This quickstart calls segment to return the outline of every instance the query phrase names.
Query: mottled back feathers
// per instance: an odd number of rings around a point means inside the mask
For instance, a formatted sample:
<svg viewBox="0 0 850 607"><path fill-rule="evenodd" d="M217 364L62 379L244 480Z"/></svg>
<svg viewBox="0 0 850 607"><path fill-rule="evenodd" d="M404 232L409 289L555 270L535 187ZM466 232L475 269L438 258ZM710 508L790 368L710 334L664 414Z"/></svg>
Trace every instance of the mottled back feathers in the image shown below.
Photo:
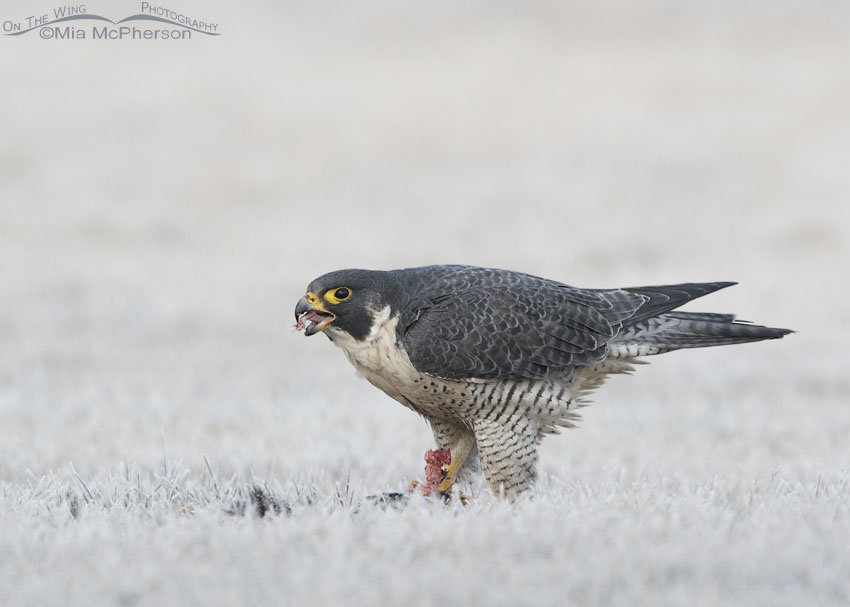
<svg viewBox="0 0 850 607"><path fill-rule="evenodd" d="M404 286L400 291L415 294L409 303L401 306L400 339L416 368L423 372L449 379L536 379L546 377L553 369L588 366L602 361L608 356L608 345L631 327L638 329L627 333L631 339L639 339L646 321L670 311L693 299L734 284L730 282L702 283L604 290L575 288L558 282L521 273L464 266L433 266L390 272ZM727 336L738 341L766 338L774 335L753 334L744 339L739 336ZM733 316L723 316L725 325L754 327L732 323ZM683 338L680 325L674 341L680 345ZM713 315L712 328L716 329L718 315Z"/></svg>

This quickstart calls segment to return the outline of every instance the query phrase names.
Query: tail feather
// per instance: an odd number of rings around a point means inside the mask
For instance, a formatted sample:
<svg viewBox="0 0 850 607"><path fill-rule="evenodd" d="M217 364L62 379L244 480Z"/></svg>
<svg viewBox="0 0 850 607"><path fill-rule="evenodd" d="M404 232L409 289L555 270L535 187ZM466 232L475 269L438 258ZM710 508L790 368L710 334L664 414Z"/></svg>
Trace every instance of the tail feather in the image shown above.
<svg viewBox="0 0 850 607"><path fill-rule="evenodd" d="M660 353L685 348L694 348L736 344L780 338L794 331L787 329L768 327L735 320L734 314L695 313L676 311L650 318L624 328L622 332L609 342L609 348L612 352L633 355L643 355Z"/></svg>

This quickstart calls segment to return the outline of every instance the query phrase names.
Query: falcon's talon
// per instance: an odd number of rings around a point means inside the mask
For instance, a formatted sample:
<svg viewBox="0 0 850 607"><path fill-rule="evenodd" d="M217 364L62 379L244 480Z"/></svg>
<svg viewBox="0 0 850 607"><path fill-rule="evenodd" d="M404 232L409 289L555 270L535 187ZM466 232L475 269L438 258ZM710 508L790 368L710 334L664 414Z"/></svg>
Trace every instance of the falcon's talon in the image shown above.
<svg viewBox="0 0 850 607"><path fill-rule="evenodd" d="M439 449L433 451L441 461L427 462L425 484L411 483L409 492L421 486L424 496L436 491L447 495L471 453L475 453L492 491L513 498L533 485L539 440L562 427L573 427L586 395L600 386L608 375L631 372L638 358L684 348L716 346L780 338L792 331L739 322L730 314L679 312L679 306L735 283L717 282L611 289L580 289L555 281L511 271L454 265L421 267L390 271L344 270L326 274L313 281L295 309L296 328L308 335L322 332L343 351L362 377L429 421Z"/></svg>
<svg viewBox="0 0 850 607"><path fill-rule="evenodd" d="M450 490L442 491L442 490L438 492L446 504L450 503L455 496ZM463 506L467 506L471 496L463 493L458 493L457 498Z"/></svg>
<svg viewBox="0 0 850 607"><path fill-rule="evenodd" d="M474 443L475 442L465 435L456 441L448 451L450 458L448 466L443 465L445 475L438 488L442 491L448 491L454 483L471 450Z"/></svg>

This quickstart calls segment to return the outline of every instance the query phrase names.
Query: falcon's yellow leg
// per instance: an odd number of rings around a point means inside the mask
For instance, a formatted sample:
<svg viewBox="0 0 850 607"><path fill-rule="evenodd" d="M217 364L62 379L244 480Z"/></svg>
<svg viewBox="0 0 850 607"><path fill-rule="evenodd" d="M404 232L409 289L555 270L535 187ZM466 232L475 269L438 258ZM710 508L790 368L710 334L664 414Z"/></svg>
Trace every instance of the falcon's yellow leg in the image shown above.
<svg viewBox="0 0 850 607"><path fill-rule="evenodd" d="M439 492L445 492L449 491L456 479L474 444L474 436L471 434L464 434L458 441L451 445L449 450L451 458L445 478L439 486Z"/></svg>

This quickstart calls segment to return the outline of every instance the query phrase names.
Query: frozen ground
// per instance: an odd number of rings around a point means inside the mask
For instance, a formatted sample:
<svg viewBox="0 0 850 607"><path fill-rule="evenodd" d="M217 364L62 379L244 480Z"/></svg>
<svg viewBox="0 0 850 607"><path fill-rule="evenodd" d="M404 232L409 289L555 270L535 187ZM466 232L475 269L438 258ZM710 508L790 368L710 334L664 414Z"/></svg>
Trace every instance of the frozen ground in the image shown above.
<svg viewBox="0 0 850 607"><path fill-rule="evenodd" d="M850 62L850 13L846 2L438 3L255 3L251 8L185 1L170 8L219 22L223 36L182 42L41 40L37 34L0 39L0 601L0 605L471 604L847 605L850 601L850 414L848 272L850 265ZM362 501L370 494L401 490L418 475L431 438L425 423L354 376L343 356L321 337L306 340L292 330L292 308L309 280L327 270L350 266L385 268L456 261L523 270L583 286L618 286L693 280L738 280L741 284L692 306L799 331L780 342L663 355L631 377L615 378L598 393L580 428L543 443L540 485L532 499L511 506L480 496L464 508L415 501L399 511ZM86 7L117 20L138 10L134 3L100 2ZM38 12L33 2L4 1L0 22Z"/></svg>

